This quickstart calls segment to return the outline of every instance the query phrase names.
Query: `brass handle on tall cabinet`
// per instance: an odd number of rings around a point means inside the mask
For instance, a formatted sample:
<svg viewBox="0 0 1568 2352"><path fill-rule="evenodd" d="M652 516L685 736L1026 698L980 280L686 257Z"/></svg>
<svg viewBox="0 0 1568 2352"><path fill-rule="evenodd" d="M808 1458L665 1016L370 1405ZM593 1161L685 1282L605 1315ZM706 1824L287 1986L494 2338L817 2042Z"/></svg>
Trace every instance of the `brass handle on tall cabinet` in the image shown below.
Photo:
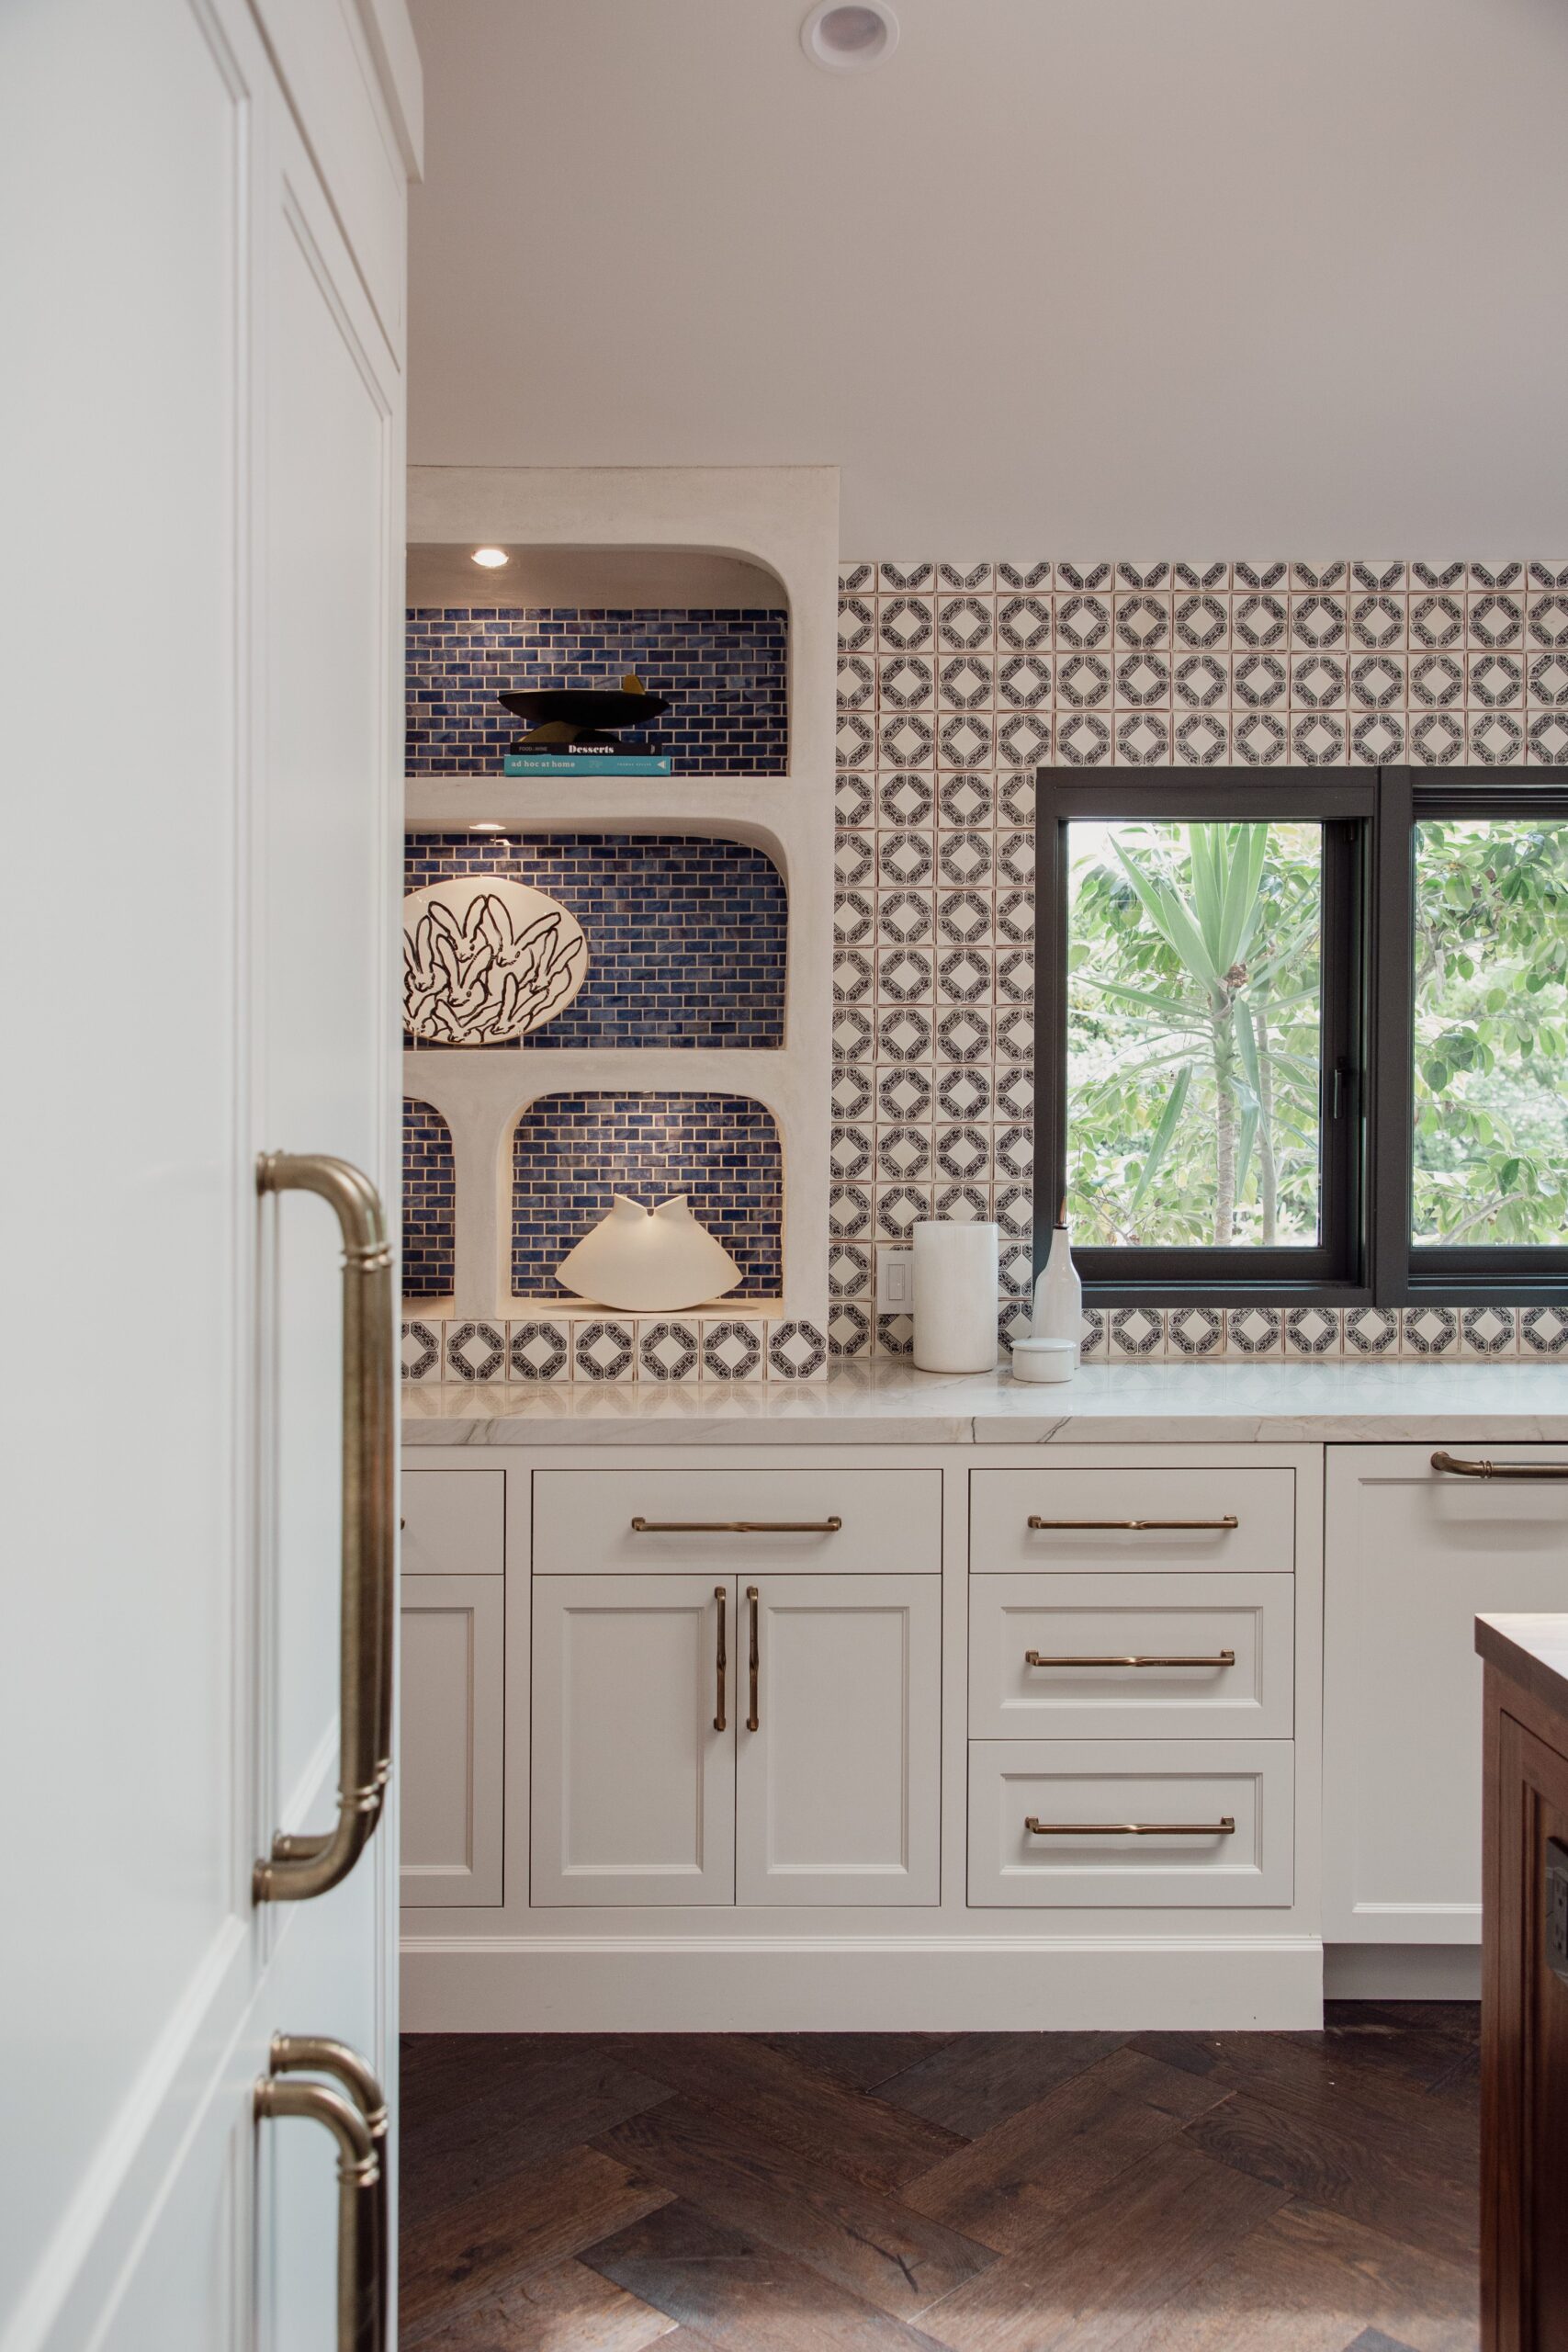
<svg viewBox="0 0 1568 2352"><path fill-rule="evenodd" d="M384 2339L391 2242L389 2221L389 2113L382 2086L365 2061L349 2046L330 2037L275 2035L269 2053L273 2076L316 2073L331 2075L361 2114L367 2130L378 2173L374 2191L374 2243L364 2249L382 2333L370 2340L378 2346Z"/></svg>
<svg viewBox="0 0 1568 2352"><path fill-rule="evenodd" d="M750 1643L749 1646L750 1709L746 1728L754 1734L760 1727L759 1693L760 1669L760 1600L759 1589L754 1585L747 1587L747 1598L750 1608Z"/></svg>
<svg viewBox="0 0 1568 2352"><path fill-rule="evenodd" d="M380 1200L367 1177L345 1161L322 1155L267 1154L257 1164L258 1193L311 1192L327 1200L338 1216L343 1240L343 1427L339 1811L333 1829L321 1835L279 1835L252 1874L255 1901L302 1900L325 1893L347 1876L379 1820L390 1762L395 1463L391 1261Z"/></svg>
<svg viewBox="0 0 1568 2352"><path fill-rule="evenodd" d="M386 2238L383 2178L385 2139L378 2141L355 2096L346 2097L324 2084L278 2074L276 2044L273 2074L255 2083L252 2105L257 2120L295 2116L318 2122L332 2132L338 2148L337 2352L387 2352L384 2271ZM355 2061L357 2071L379 2094L373 2078Z"/></svg>
<svg viewBox="0 0 1568 2352"><path fill-rule="evenodd" d="M717 1604L717 1626L716 1654L716 1713L713 1723L714 1731L721 1733L727 1729L726 1693L728 1660L726 1638L726 1625L728 1588L720 1583L714 1588L714 1596Z"/></svg>
<svg viewBox="0 0 1568 2352"><path fill-rule="evenodd" d="M1431 1455L1431 1467L1441 1473L1479 1478L1551 1479L1568 1478L1568 1463L1557 1462L1528 1463L1495 1463L1484 1458L1472 1461L1456 1457L1440 1448Z"/></svg>

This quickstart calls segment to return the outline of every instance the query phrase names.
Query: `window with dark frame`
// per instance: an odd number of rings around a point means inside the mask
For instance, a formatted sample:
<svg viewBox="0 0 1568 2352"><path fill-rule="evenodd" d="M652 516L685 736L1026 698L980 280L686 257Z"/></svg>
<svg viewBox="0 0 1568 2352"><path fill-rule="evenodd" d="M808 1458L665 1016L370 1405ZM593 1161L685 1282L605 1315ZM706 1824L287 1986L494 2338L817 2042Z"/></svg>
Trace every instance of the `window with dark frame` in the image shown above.
<svg viewBox="0 0 1568 2352"><path fill-rule="evenodd" d="M1088 1297L1099 1304L1398 1305L1435 1295L1458 1304L1568 1297L1568 786L1527 769L1100 772L1043 768L1037 773L1035 1226L1037 1263L1065 1199Z"/></svg>

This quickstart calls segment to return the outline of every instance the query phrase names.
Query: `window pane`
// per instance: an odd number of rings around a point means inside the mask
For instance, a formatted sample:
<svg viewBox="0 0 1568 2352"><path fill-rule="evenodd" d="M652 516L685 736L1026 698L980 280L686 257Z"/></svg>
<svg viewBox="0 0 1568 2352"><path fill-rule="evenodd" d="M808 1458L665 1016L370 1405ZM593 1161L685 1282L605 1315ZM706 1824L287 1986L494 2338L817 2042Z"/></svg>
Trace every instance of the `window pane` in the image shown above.
<svg viewBox="0 0 1568 2352"><path fill-rule="evenodd" d="M1415 1136L1412 1239L1425 1245L1562 1245L1568 1222L1568 827L1562 822L1501 819L1418 822L1416 831L1415 978Z"/></svg>
<svg viewBox="0 0 1568 2352"><path fill-rule="evenodd" d="M1068 830L1067 1173L1069 1211L1083 1242L1155 1247L1314 1246L1320 1235L1320 1142L1322 827L1299 823L1071 823Z"/></svg>

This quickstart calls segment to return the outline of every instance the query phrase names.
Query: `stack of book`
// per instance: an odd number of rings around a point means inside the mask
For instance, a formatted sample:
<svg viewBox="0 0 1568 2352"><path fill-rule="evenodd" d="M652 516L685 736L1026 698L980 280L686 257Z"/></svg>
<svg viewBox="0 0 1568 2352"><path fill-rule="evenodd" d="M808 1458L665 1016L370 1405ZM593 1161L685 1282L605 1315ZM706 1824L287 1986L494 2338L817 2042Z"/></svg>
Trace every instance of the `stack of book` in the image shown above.
<svg viewBox="0 0 1568 2352"><path fill-rule="evenodd" d="M502 772L509 777L603 775L649 776L669 776L671 773L671 755L584 745L562 744L505 753Z"/></svg>

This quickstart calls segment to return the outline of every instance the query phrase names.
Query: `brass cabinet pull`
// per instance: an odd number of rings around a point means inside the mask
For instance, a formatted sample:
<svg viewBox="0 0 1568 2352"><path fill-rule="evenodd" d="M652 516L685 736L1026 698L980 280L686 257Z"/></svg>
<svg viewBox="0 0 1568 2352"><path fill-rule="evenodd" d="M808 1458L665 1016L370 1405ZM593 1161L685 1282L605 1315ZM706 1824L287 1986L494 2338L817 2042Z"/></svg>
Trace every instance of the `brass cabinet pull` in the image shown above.
<svg viewBox="0 0 1568 2352"><path fill-rule="evenodd" d="M1240 1525L1236 1515L1227 1514L1214 1519L1050 1520L1037 1515L1028 1517L1026 1526L1032 1532L1053 1531L1096 1531L1137 1532L1184 1530L1233 1532Z"/></svg>
<svg viewBox="0 0 1568 2352"><path fill-rule="evenodd" d="M391 1260L381 1204L370 1179L344 1160L321 1155L266 1154L257 1163L257 1189L263 1194L305 1190L324 1198L338 1215L343 1244L342 1571L338 1816L327 1833L275 1837L270 1855L254 1867L253 1890L256 1902L307 1899L326 1892L347 1875L377 1827L390 1765L394 1583L394 1377Z"/></svg>
<svg viewBox="0 0 1568 2352"><path fill-rule="evenodd" d="M1170 1835L1201 1837L1221 1837L1235 1834L1235 1817L1225 1816L1213 1823L1105 1823L1098 1824L1043 1822L1034 1816L1026 1816L1023 1828L1032 1836L1144 1836Z"/></svg>
<svg viewBox="0 0 1568 2352"><path fill-rule="evenodd" d="M1042 1654L1034 1650L1025 1651L1024 1663L1031 1668L1216 1668L1235 1667L1235 1651L1225 1649L1211 1656L1156 1656L1152 1655L1055 1656Z"/></svg>
<svg viewBox="0 0 1568 2352"><path fill-rule="evenodd" d="M728 1661L726 1639L727 1587L720 1584L714 1587L714 1596L717 1604L717 1623L716 1660L716 1701L713 1727L716 1732L723 1733L727 1728L726 1702L726 1686Z"/></svg>
<svg viewBox="0 0 1568 2352"><path fill-rule="evenodd" d="M835 1515L820 1521L727 1521L655 1522L637 1515L630 1521L630 1530L635 1534L699 1533L771 1534L777 1533L830 1534L841 1531L842 1519Z"/></svg>
<svg viewBox="0 0 1568 2352"><path fill-rule="evenodd" d="M1472 1461L1459 1458L1440 1449L1431 1454L1431 1467L1440 1473L1486 1479L1568 1479L1568 1463L1556 1462L1529 1463L1496 1463L1484 1459Z"/></svg>
<svg viewBox="0 0 1568 2352"><path fill-rule="evenodd" d="M378 2086L357 2060L353 2061L357 2076L375 2090L383 2120L379 2139L360 2106L358 2087L346 2097L324 2083L297 2078L277 2070L277 2044L274 2044L274 2074L256 2081L252 2106L257 2120L297 2116L320 2123L332 2132L338 2148L337 2352L387 2352L384 2273L387 2242L384 2199L385 2109ZM298 2048L339 2049L340 2045L299 2043ZM346 2083L349 2075L334 2063L333 2068Z"/></svg>
<svg viewBox="0 0 1568 2352"><path fill-rule="evenodd" d="M358 2110L367 2127L378 2172L374 2191L374 2243L362 2247L378 2314L386 2312L391 2243L389 2222L389 2113L382 2086L365 2061L350 2046L329 2037L274 2035L269 2054L273 2076L314 2073L332 2075ZM380 2334L369 2337L371 2345L381 2345L385 2330L384 2315L379 2321Z"/></svg>
<svg viewBox="0 0 1568 2352"><path fill-rule="evenodd" d="M749 1646L750 1709L746 1727L750 1732L756 1732L760 1727L759 1693L760 1669L760 1596L758 1587L751 1585L747 1587L747 1598L750 1607L750 1643Z"/></svg>

